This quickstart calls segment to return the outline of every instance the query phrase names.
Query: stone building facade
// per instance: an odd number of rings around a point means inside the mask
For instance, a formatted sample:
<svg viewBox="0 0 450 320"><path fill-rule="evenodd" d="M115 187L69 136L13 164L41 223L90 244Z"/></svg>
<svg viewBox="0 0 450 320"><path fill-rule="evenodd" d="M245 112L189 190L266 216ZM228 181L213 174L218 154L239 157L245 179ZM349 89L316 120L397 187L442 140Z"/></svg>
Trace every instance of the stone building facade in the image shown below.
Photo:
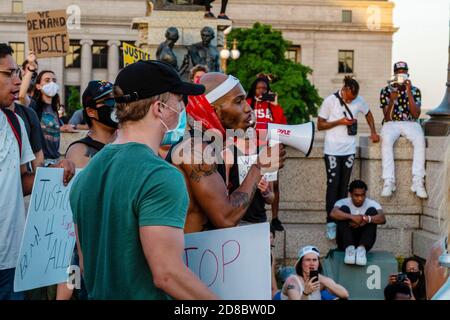
<svg viewBox="0 0 450 320"><path fill-rule="evenodd" d="M381 120L381 113L378 107L378 93L391 75L392 37L395 31L392 16L394 4L386 0L361 1L357 0L229 0L227 13L233 20L233 27L249 27L256 21L271 24L275 28L281 30L286 38L292 42L292 48L286 53L291 59L311 67L314 71L311 77L321 96L325 97L340 87L343 77L348 74L354 75L361 83L361 94L372 108L379 124ZM27 39L24 13L35 11L67 8L72 5L79 6L80 27L69 30L71 42L71 52L67 58L41 59L39 68L55 70L59 82L67 89L60 93L66 95L68 86L75 86L83 90L89 80L98 78L113 80L122 66L120 48L121 40L133 43L138 40L138 30L132 28L133 18L145 17L147 8L145 0L123 0L119 1L97 0L62 0L58 1L42 0L5 0L0 2L0 42L11 42L17 51L16 57L19 62L24 59L27 49ZM164 36L158 28L158 35L151 36L162 40ZM212 11L217 11L219 6L217 3ZM192 41L200 41L199 32L197 38ZM76 10L70 12L76 17Z"/></svg>

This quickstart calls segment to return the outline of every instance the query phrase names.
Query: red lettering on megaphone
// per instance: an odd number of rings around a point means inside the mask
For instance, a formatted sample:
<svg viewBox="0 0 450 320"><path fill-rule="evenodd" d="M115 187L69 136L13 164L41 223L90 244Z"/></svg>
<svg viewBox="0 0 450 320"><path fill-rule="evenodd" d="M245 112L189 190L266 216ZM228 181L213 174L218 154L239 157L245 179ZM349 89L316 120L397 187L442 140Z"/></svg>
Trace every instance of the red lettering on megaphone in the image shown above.
<svg viewBox="0 0 450 320"><path fill-rule="evenodd" d="M291 131L286 129L278 129L277 132L278 134L285 135L290 135L291 133Z"/></svg>

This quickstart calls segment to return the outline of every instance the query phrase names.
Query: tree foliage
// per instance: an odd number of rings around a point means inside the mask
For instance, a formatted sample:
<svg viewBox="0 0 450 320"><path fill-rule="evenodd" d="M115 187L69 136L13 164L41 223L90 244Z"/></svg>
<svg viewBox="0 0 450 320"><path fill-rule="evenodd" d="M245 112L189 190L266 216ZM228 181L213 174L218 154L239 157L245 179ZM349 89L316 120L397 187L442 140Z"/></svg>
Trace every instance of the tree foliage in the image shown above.
<svg viewBox="0 0 450 320"><path fill-rule="evenodd" d="M306 122L310 120L310 116L316 116L318 107L322 101L316 89L307 78L312 72L312 68L293 62L285 57L285 53L292 43L284 39L281 32L273 29L270 25L255 23L252 29L235 29L228 35L228 39L237 39L238 43L238 48L241 53L240 59L229 62L227 73L234 75L239 78L245 89L248 91L257 74L261 73L272 74L273 78L271 85L272 90L278 94L278 102L283 108L286 116L290 124L297 124Z"/></svg>
<svg viewBox="0 0 450 320"><path fill-rule="evenodd" d="M69 89L69 96L67 100L66 113L70 116L77 110L82 108L82 106L80 102L80 93L78 88L74 86L70 86Z"/></svg>

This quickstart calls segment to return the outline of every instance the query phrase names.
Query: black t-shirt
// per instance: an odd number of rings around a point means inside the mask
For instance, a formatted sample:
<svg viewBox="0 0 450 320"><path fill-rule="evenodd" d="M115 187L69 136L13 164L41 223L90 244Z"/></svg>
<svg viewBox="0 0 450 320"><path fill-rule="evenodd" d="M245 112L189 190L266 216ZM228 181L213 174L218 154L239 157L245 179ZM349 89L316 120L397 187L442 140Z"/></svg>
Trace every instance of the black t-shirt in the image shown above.
<svg viewBox="0 0 450 320"><path fill-rule="evenodd" d="M36 153L42 150L43 135L39 120L36 113L33 109L26 107L18 103L15 103L15 108L14 110L17 115L19 115L24 122L27 134L33 153Z"/></svg>
<svg viewBox="0 0 450 320"><path fill-rule="evenodd" d="M267 216L265 206L265 201L260 190L258 188L255 193L254 197L250 205L242 219L244 221L252 223L259 223L267 221ZM240 186L239 181L239 168L237 162L237 157L245 155L235 147L233 151L234 151L234 163L230 170L230 175L229 177L230 181L229 190L230 194L236 190Z"/></svg>

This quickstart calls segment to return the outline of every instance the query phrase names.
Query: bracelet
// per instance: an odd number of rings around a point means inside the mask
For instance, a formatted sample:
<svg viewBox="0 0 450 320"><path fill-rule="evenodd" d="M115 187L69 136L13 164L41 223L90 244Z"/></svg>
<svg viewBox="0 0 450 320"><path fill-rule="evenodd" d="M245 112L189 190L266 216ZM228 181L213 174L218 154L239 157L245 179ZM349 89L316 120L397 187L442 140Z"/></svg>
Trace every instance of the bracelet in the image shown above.
<svg viewBox="0 0 450 320"><path fill-rule="evenodd" d="M370 224L372 220L371 216L368 216L368 223Z"/></svg>
<svg viewBox="0 0 450 320"><path fill-rule="evenodd" d="M311 293L306 294L304 290L302 293L302 294L306 296L309 296Z"/></svg>
<svg viewBox="0 0 450 320"><path fill-rule="evenodd" d="M263 197L265 197L269 195L270 193L270 192L266 190L267 191L265 191L261 193Z"/></svg>

